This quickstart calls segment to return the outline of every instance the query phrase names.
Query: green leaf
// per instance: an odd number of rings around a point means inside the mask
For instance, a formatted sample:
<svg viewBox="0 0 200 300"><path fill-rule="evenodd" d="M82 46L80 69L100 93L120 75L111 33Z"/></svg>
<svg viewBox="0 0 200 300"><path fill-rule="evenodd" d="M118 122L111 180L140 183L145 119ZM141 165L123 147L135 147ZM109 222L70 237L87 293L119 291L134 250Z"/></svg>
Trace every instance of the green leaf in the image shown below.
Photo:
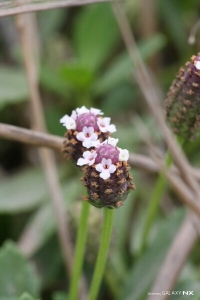
<svg viewBox="0 0 200 300"><path fill-rule="evenodd" d="M115 87L121 82L129 77L134 70L133 65L129 56L126 51L125 53L120 54L111 64L106 72L98 79L94 85L94 86L93 90L96 95L107 93L107 92ZM143 59L146 60L163 48L166 43L166 40L164 36L160 34L158 34L150 38L144 40L139 43L138 46L140 53Z"/></svg>
<svg viewBox="0 0 200 300"><path fill-rule="evenodd" d="M28 88L25 75L23 71L19 69L13 68L9 68L1 67L0 70L0 108L3 108L5 105L17 103L27 100L28 96Z"/></svg>
<svg viewBox="0 0 200 300"><path fill-rule="evenodd" d="M71 63L67 63L60 68L60 74L64 80L66 80L67 83L72 85L72 86L83 90L87 90L90 86L93 80L93 74L89 69L85 67L80 65L80 63L74 62L69 62Z"/></svg>
<svg viewBox="0 0 200 300"><path fill-rule="evenodd" d="M9 241L5 242L0 250L0 300L6 299L13 300L17 300L21 296L24 291L26 291L35 297L37 297L39 290L39 280L32 265L28 262L13 242Z"/></svg>
<svg viewBox="0 0 200 300"><path fill-rule="evenodd" d="M124 278L125 285L118 300L139 300L143 295L147 295L148 290L154 279L166 254L172 240L185 214L185 210L180 209L169 216L165 221L161 222L156 235L152 243L141 258L135 263L125 279Z"/></svg>
<svg viewBox="0 0 200 300"><path fill-rule="evenodd" d="M1 180L0 185L0 213L16 213L25 211L30 210L40 205L44 201L43 199L46 194L47 187L46 185L44 176L41 170L37 169L31 169L19 172L15 175L6 178Z"/></svg>
<svg viewBox="0 0 200 300"><path fill-rule="evenodd" d="M111 10L110 4L106 3L101 4L93 5L83 8L77 18L74 29L74 47L77 53L77 57L83 65L87 66L90 70L96 71L110 54L110 53L114 48L119 37L117 25L115 19Z"/></svg>
<svg viewBox="0 0 200 300"><path fill-rule="evenodd" d="M44 245L47 240L52 236L56 229L56 222L51 204L47 203L42 206L30 219L25 228L19 243L21 249L27 248L28 244L28 255L30 256L37 251L40 247ZM79 178L75 178L68 181L62 185L62 189L65 201L67 207L81 196L82 186L79 182ZM34 236L34 239L30 240L30 236Z"/></svg>
<svg viewBox="0 0 200 300"><path fill-rule="evenodd" d="M66 293L62 292L57 292L53 294L53 300L68 300L68 297Z"/></svg>
<svg viewBox="0 0 200 300"><path fill-rule="evenodd" d="M19 300L34 300L37 298L33 298L29 293L25 292L20 296Z"/></svg>
<svg viewBox="0 0 200 300"><path fill-rule="evenodd" d="M58 72L54 70L46 65L42 65L40 69L40 81L42 86L43 86L48 90L60 96L65 98L70 96L71 89L67 83Z"/></svg>

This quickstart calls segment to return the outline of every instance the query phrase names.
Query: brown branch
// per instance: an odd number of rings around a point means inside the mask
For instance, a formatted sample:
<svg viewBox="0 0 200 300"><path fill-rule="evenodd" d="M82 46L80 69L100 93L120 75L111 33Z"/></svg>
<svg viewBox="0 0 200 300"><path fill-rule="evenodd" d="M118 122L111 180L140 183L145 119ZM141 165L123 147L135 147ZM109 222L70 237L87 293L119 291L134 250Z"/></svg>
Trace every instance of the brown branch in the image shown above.
<svg viewBox="0 0 200 300"><path fill-rule="evenodd" d="M128 52L133 65L135 69L134 75L140 89L143 94L147 104L150 110L154 116L162 132L166 142L168 146L175 163L179 169L181 174L186 182L193 190L197 197L200 197L200 193L198 185L195 179L189 174L190 166L183 152L177 143L174 137L167 127L164 120L163 113L160 103L158 93L158 87L153 83L148 71L142 60L140 55L133 35L128 21L121 3L116 2L112 4L113 10L117 21Z"/></svg>
<svg viewBox="0 0 200 300"><path fill-rule="evenodd" d="M151 290L151 293L161 293L160 300L165 300L170 296L166 295L162 295L162 291L168 291L173 290L180 272L188 257L198 237L198 233L200 229L200 220L196 218L195 214L188 213L181 226L176 234L163 263ZM157 300L157 296L151 295L146 299L151 300Z"/></svg>
<svg viewBox="0 0 200 300"><path fill-rule="evenodd" d="M0 123L0 137L10 140L12 140L20 142L39 147L52 148L52 149L61 150L62 144L64 140L64 138L58 137L57 136L28 129L21 128L16 126Z"/></svg>
<svg viewBox="0 0 200 300"><path fill-rule="evenodd" d="M33 12L40 11L49 10L59 8L88 5L90 4L101 3L111 1L117 1L115 0L60 0L56 1L45 1L41 2L31 1L24 3L19 3L14 5L15 1L6 1L2 3L0 3L0 17L2 17L20 14Z"/></svg>
<svg viewBox="0 0 200 300"><path fill-rule="evenodd" d="M35 46L37 43L37 36L36 23L33 15L29 14L30 15L18 15L16 18L16 23L20 37L23 56L29 90L32 121L33 127L41 131L46 131L41 100L38 85L38 52ZM47 149L40 149L38 151L45 174L49 192L50 199L51 199L55 214L58 233L66 271L70 276L73 266L73 245L72 247L70 232L63 197L60 186L53 152Z"/></svg>
<svg viewBox="0 0 200 300"><path fill-rule="evenodd" d="M6 139L20 142L28 144L34 146L39 147L50 148L56 150L61 151L62 145L65 139L65 138L60 137L46 133L41 132L33 130L22 128L16 126L0 123L0 137ZM141 154L130 153L129 159L129 163L132 167L143 170L149 172L158 173L160 170L159 165L153 160L149 157ZM194 175L200 181L200 169L194 168L191 167L190 172L194 174ZM170 169L178 175L178 170L174 166Z"/></svg>

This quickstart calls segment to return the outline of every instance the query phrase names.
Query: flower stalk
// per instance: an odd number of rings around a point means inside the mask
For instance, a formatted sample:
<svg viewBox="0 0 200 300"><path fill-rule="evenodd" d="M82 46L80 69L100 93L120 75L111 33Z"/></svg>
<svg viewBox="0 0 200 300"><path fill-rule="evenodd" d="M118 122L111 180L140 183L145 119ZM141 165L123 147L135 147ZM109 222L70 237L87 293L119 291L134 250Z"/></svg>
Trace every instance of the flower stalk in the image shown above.
<svg viewBox="0 0 200 300"><path fill-rule="evenodd" d="M103 275L105 268L110 242L112 231L113 222L114 216L114 210L106 208L104 208L104 219L102 233L100 242L100 246L98 254L94 272L89 292L89 295L88 300L95 300L97 297L100 287L102 281Z"/></svg>

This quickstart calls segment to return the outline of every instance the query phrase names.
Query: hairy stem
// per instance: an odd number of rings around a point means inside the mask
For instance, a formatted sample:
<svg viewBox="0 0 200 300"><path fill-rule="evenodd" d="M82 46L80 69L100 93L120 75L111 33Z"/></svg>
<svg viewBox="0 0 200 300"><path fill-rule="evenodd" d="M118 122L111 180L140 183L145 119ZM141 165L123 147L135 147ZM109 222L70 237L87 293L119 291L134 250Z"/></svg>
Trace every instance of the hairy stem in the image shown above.
<svg viewBox="0 0 200 300"><path fill-rule="evenodd" d="M82 204L82 208L81 212L79 225L77 238L75 250L74 262L72 275L69 292L69 299L72 300L77 300L78 292L78 287L82 269L84 256L85 252L86 238L87 236L88 220L90 205L87 201L83 201Z"/></svg>
<svg viewBox="0 0 200 300"><path fill-rule="evenodd" d="M157 179L153 192L150 199L148 208L147 209L147 214L144 225L142 234L141 245L139 253L141 254L144 250L146 246L148 238L149 233L154 220L157 213L159 207L159 203L162 196L164 192L166 185L166 181L165 176L161 173L160 173L158 178ZM171 165L172 161L172 159L170 153L168 152L166 156L165 164L168 168Z"/></svg>
<svg viewBox="0 0 200 300"><path fill-rule="evenodd" d="M95 300L97 297L102 279L106 263L107 256L109 248L112 230L113 221L114 217L114 210L106 208L104 208L104 219L102 233L101 237L100 246L97 259L93 276L89 293L89 297L88 300Z"/></svg>

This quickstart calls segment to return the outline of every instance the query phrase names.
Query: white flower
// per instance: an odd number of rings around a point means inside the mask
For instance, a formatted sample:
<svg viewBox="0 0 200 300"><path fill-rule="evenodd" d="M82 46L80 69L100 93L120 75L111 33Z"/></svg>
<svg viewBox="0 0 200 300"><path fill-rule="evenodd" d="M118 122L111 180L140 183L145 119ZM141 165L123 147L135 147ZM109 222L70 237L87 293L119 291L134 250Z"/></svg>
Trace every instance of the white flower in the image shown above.
<svg viewBox="0 0 200 300"><path fill-rule="evenodd" d="M84 126L81 133L80 131L76 136L76 138L80 141L82 141L82 145L87 148L93 147L93 142L97 140L98 138L97 134L95 133L94 132L94 128L92 127L88 127Z"/></svg>
<svg viewBox="0 0 200 300"><path fill-rule="evenodd" d="M80 107L82 108L77 108L76 111L78 115L85 114L83 113L87 113L90 111L84 106Z"/></svg>
<svg viewBox="0 0 200 300"><path fill-rule="evenodd" d="M110 177L110 174L115 172L116 170L116 166L112 164L112 163L111 159L107 159L103 158L101 162L102 163L97 164L96 167L95 167L98 172L100 172L100 177L104 179L104 180Z"/></svg>
<svg viewBox="0 0 200 300"><path fill-rule="evenodd" d="M196 61L196 66L195 64L196 69L200 70L200 61Z"/></svg>
<svg viewBox="0 0 200 300"><path fill-rule="evenodd" d="M103 115L104 114L101 110L94 108L90 108L90 112L96 115Z"/></svg>
<svg viewBox="0 0 200 300"><path fill-rule="evenodd" d="M116 131L116 129L115 125L112 124L110 125L111 118L108 117L104 118L99 117L97 121L97 123L99 127L99 129L103 132L110 132L112 133Z"/></svg>
<svg viewBox="0 0 200 300"><path fill-rule="evenodd" d="M77 165L82 166L88 164L90 167L95 161L95 159L97 155L95 151L91 152L89 151L85 151L83 154L83 158L79 158L77 162Z"/></svg>
<svg viewBox="0 0 200 300"><path fill-rule="evenodd" d="M77 114L75 110L73 110L71 116L72 119L76 120L77 116Z"/></svg>
<svg viewBox="0 0 200 300"><path fill-rule="evenodd" d="M113 137L108 137L108 142L107 143L115 147L117 144L119 140L120 139L111 138Z"/></svg>
<svg viewBox="0 0 200 300"><path fill-rule="evenodd" d="M129 151L127 149L123 149L119 148L118 149L120 153L119 154L119 161L127 161L129 157Z"/></svg>
<svg viewBox="0 0 200 300"><path fill-rule="evenodd" d="M64 124L62 125L65 126L68 130L72 129L76 129L76 125L75 120L71 117L70 117L67 115L66 115L60 119L60 123Z"/></svg>

